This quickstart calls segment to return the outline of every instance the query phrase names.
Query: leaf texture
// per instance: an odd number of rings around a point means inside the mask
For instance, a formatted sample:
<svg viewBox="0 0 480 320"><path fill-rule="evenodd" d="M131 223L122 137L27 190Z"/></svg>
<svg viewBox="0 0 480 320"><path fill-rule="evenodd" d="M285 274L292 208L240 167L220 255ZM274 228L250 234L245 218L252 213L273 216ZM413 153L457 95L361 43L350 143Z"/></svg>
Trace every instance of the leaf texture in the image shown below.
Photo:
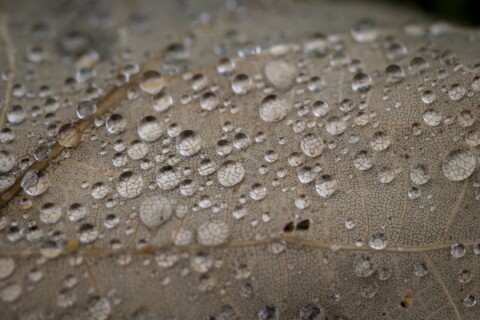
<svg viewBox="0 0 480 320"><path fill-rule="evenodd" d="M480 80L478 31L432 22L428 18L405 9L361 2L301 1L226 2L218 1L7 1L2 8L0 23L0 67L3 72L0 141L0 204L0 315L8 319L479 319L480 223L478 216L479 182L478 169Z"/></svg>

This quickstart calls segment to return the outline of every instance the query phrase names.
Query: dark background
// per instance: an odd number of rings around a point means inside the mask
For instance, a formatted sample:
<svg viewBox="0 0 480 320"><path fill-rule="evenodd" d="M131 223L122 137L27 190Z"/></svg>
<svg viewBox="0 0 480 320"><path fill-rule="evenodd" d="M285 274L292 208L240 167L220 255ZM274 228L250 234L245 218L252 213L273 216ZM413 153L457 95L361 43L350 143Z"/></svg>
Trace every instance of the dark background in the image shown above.
<svg viewBox="0 0 480 320"><path fill-rule="evenodd" d="M426 12L435 18L442 19L464 25L471 26L480 26L480 0L388 0L397 3L400 5L406 4L415 5L421 8Z"/></svg>

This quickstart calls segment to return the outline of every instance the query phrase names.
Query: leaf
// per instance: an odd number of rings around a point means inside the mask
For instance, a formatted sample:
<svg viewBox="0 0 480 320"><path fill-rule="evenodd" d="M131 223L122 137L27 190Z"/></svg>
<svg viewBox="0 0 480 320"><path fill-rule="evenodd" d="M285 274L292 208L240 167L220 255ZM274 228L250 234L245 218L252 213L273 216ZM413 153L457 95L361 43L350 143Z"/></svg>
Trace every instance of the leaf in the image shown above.
<svg viewBox="0 0 480 320"><path fill-rule="evenodd" d="M479 102L478 31L437 23L405 9L381 7L377 10L362 2L294 1L238 3L174 1L104 2L11 2L4 6L0 20L2 84L0 175L2 213L0 217L0 310L3 318L160 319L420 319L478 319L479 221L477 216L478 186Z"/></svg>

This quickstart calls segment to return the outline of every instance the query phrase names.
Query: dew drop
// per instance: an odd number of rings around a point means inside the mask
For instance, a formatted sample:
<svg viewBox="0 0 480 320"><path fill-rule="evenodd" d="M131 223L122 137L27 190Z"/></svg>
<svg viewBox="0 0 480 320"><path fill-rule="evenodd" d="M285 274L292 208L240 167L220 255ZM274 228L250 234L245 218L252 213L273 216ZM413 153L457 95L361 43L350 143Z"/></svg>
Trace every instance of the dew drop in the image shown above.
<svg viewBox="0 0 480 320"><path fill-rule="evenodd" d="M195 155L201 148L202 144L202 140L200 136L196 131L190 130L185 130L178 135L176 139L176 148L179 153L184 156L189 157Z"/></svg>
<svg viewBox="0 0 480 320"><path fill-rule="evenodd" d="M263 99L261 103L259 108L259 112L261 119L267 122L277 122L283 120L288 114L289 110L289 106L287 102L283 99L275 95L269 95Z"/></svg>
<svg viewBox="0 0 480 320"><path fill-rule="evenodd" d="M316 182L316 190L319 195L324 198L329 198L337 191L338 187L337 181L332 176L328 175L322 175Z"/></svg>
<svg viewBox="0 0 480 320"><path fill-rule="evenodd" d="M158 227L162 224L169 220L172 214L172 208L170 203L167 198L163 197L159 195L153 195L144 199L140 206L140 211L139 215L142 222L145 226L151 229Z"/></svg>
<svg viewBox="0 0 480 320"><path fill-rule="evenodd" d="M152 116L145 116L140 122L137 129L138 134L141 139L148 142L152 142L158 140L164 131L164 127L162 123L158 121L156 117Z"/></svg>
<svg viewBox="0 0 480 320"><path fill-rule="evenodd" d="M475 169L476 164L477 160L475 156L469 151L461 149L457 149L452 151L447 154L443 161L442 168L443 173L446 178L452 181L461 181L466 179L472 174Z"/></svg>
<svg viewBox="0 0 480 320"><path fill-rule="evenodd" d="M297 70L295 66L282 60L274 60L267 63L265 67L265 73L266 77L270 82L273 86L281 90L289 89L293 84L296 76Z"/></svg>
<svg viewBox="0 0 480 320"><path fill-rule="evenodd" d="M210 221L212 222L207 222L199 226L197 230L197 238L199 242L203 245L208 246L216 246L226 243L230 234L229 226L225 223L220 221Z"/></svg>
<svg viewBox="0 0 480 320"><path fill-rule="evenodd" d="M245 174L245 170L242 164L239 162L228 160L223 163L218 170L217 175L218 180L221 185L227 187L231 187L236 185L243 180Z"/></svg>
<svg viewBox="0 0 480 320"><path fill-rule="evenodd" d="M144 184L142 176L131 171L126 171L120 175L118 179L117 190L120 195L125 198L129 198L130 199L139 196L142 192Z"/></svg>

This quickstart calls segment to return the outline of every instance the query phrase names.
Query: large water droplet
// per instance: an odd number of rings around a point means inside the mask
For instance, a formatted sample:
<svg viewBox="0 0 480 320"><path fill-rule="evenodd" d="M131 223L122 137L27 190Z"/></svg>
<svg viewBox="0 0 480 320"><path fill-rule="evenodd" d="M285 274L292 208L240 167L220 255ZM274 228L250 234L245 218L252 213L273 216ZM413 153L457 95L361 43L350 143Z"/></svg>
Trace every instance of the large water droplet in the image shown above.
<svg viewBox="0 0 480 320"><path fill-rule="evenodd" d="M178 135L176 139L176 149L181 155L189 157L195 155L201 148L202 144L202 140L200 136L196 131L190 130L185 130Z"/></svg>
<svg viewBox="0 0 480 320"><path fill-rule="evenodd" d="M126 171L120 175L118 179L117 190L120 195L125 198L134 198L141 194L143 189L144 184L143 181L142 176L131 171Z"/></svg>
<svg viewBox="0 0 480 320"><path fill-rule="evenodd" d="M321 137L317 137L312 134L306 134L300 141L302 152L303 150L304 154L310 157L317 157L322 153L325 146L322 138Z"/></svg>
<svg viewBox="0 0 480 320"><path fill-rule="evenodd" d="M8 151L4 150L0 150L0 173L5 173L9 172L14 168L15 162L15 158L13 154L12 154Z"/></svg>
<svg viewBox="0 0 480 320"><path fill-rule="evenodd" d="M170 203L167 198L165 198L159 195L152 195L142 201L140 208L140 212L139 216L143 224L149 228L155 228L159 226L169 220L172 214L172 208Z"/></svg>
<svg viewBox="0 0 480 320"><path fill-rule="evenodd" d="M236 162L230 160L223 163L218 170L217 175L220 184L226 187L231 187L239 183L243 180L245 174L245 170L243 166L240 162Z"/></svg>
<svg viewBox="0 0 480 320"><path fill-rule="evenodd" d="M223 222L219 221L210 221L212 222L207 222L198 227L197 232L197 237L200 244L207 246L215 246L223 244L226 242L230 234L229 228L227 224Z"/></svg>
<svg viewBox="0 0 480 320"><path fill-rule="evenodd" d="M336 192L338 188L338 184L336 180L332 176L328 175L322 175L316 182L316 190L319 195L324 198L329 198Z"/></svg>
<svg viewBox="0 0 480 320"><path fill-rule="evenodd" d="M290 88L293 84L296 76L297 70L295 66L291 64L281 60L274 60L267 63L265 67L265 74L267 78L272 84L276 88L283 90Z"/></svg>
<svg viewBox="0 0 480 320"><path fill-rule="evenodd" d="M164 130L163 123L157 120L157 118L153 116L145 116L140 122L137 129L138 134L141 139L148 142L152 142L158 140L162 134Z"/></svg>
<svg viewBox="0 0 480 320"><path fill-rule="evenodd" d="M475 169L477 160L475 155L473 155L470 151L461 149L457 149L452 151L447 154L443 161L442 167L442 171L445 177L450 180L455 181L461 181L466 179L472 174Z"/></svg>
<svg viewBox="0 0 480 320"><path fill-rule="evenodd" d="M283 120L288 114L289 110L289 106L286 100L275 95L269 95L263 99L261 103L259 109L260 118L267 122L275 122Z"/></svg>

